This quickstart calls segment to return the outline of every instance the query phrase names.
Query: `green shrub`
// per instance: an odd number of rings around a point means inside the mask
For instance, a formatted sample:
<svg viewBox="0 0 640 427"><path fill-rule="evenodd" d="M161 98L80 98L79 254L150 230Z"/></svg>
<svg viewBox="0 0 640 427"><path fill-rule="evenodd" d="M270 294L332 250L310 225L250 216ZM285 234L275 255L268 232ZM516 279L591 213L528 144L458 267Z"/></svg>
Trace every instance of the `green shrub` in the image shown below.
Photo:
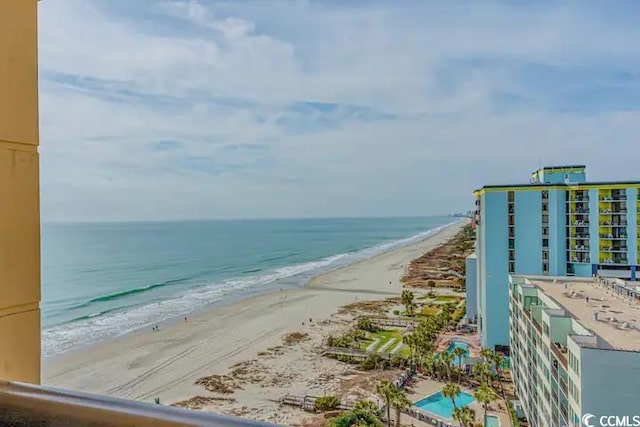
<svg viewBox="0 0 640 427"><path fill-rule="evenodd" d="M369 318L363 317L359 319L358 320L357 327L360 331L361 330L374 333L378 331L379 329Z"/></svg>
<svg viewBox="0 0 640 427"><path fill-rule="evenodd" d="M403 368L407 366L408 364L408 360L400 355L398 354L392 356L391 360L388 362L389 366L397 368Z"/></svg>
<svg viewBox="0 0 640 427"><path fill-rule="evenodd" d="M340 405L340 401L337 397L332 395L327 395L329 396L318 397L314 403L314 409L318 411L326 411L335 410Z"/></svg>
<svg viewBox="0 0 640 427"><path fill-rule="evenodd" d="M335 337L331 335L327 337L326 344L327 346L334 347L348 348L357 347L357 340L365 338L365 332L363 331L354 330L343 335Z"/></svg>
<svg viewBox="0 0 640 427"><path fill-rule="evenodd" d="M393 314L395 315L399 315L400 313L400 311L396 309L397 310L393 310Z"/></svg>
<svg viewBox="0 0 640 427"><path fill-rule="evenodd" d="M380 411L377 405L373 402L364 400L360 400L355 405L353 410L346 412L333 419L328 423L328 427L382 427L383 425L379 418Z"/></svg>
<svg viewBox="0 0 640 427"><path fill-rule="evenodd" d="M367 358L361 362L361 368L364 370L372 370L386 367L386 361L379 355L374 353L367 356Z"/></svg>
<svg viewBox="0 0 640 427"><path fill-rule="evenodd" d="M515 409L511 401L507 400L507 406L509 413L510 417L514 427L519 427L522 425L517 417Z"/></svg>
<svg viewBox="0 0 640 427"><path fill-rule="evenodd" d="M350 334L353 339L353 341L362 340L366 339L366 332L363 330L358 329L354 329Z"/></svg>

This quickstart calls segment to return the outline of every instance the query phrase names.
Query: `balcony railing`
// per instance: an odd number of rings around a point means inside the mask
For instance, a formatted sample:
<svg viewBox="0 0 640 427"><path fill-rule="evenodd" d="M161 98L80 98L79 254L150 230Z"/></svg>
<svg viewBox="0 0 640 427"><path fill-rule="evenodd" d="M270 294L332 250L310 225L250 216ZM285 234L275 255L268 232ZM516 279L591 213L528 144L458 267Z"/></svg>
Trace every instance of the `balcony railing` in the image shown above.
<svg viewBox="0 0 640 427"><path fill-rule="evenodd" d="M602 234L598 237L600 237L600 239L614 240L627 240L627 236L625 235L619 235L617 236L613 234Z"/></svg>
<svg viewBox="0 0 640 427"><path fill-rule="evenodd" d="M580 220L578 221L574 221L567 224L567 227L589 227L589 221Z"/></svg>
<svg viewBox="0 0 640 427"><path fill-rule="evenodd" d="M123 426L159 427L180 426L245 427L254 426L273 426L271 424L203 412L115 398L105 396L19 383L0 381L0 425L85 426L103 427L116 425Z"/></svg>
<svg viewBox="0 0 640 427"><path fill-rule="evenodd" d="M601 260L600 264L607 265L615 264L624 265L628 265L628 260L625 258L615 258L611 259L601 259Z"/></svg>
<svg viewBox="0 0 640 427"><path fill-rule="evenodd" d="M602 227L626 227L627 225L627 221L602 221L598 224Z"/></svg>

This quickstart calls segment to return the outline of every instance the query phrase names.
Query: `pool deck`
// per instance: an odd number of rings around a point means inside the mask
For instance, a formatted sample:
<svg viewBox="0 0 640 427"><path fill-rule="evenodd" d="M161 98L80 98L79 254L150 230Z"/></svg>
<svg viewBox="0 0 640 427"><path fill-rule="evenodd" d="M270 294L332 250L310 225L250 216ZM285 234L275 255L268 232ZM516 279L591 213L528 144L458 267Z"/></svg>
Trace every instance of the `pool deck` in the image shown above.
<svg viewBox="0 0 640 427"><path fill-rule="evenodd" d="M432 380L419 378L411 387L407 389L407 394L410 401L414 403L442 390L445 385L445 383ZM511 425L504 401L496 401L489 406L488 415L492 415L497 416L500 420L500 427L509 427ZM420 421L404 413L402 417L403 425L409 425L417 427L432 427L433 425L426 422ZM475 401L467 406L476 412L476 422L482 422L484 413L481 404ZM431 418L438 419L453 426L459 426L458 421L442 418L434 414L429 414ZM461 387L461 391L468 393L473 395L474 391L465 387ZM413 410L420 411L416 408L412 407Z"/></svg>
<svg viewBox="0 0 640 427"><path fill-rule="evenodd" d="M437 338L436 343L436 353L442 352L448 349L449 346L452 341L463 342L469 345L469 350L470 354L469 357L480 357L481 346L476 335L472 333L470 334L462 334L458 332L447 332L442 334Z"/></svg>

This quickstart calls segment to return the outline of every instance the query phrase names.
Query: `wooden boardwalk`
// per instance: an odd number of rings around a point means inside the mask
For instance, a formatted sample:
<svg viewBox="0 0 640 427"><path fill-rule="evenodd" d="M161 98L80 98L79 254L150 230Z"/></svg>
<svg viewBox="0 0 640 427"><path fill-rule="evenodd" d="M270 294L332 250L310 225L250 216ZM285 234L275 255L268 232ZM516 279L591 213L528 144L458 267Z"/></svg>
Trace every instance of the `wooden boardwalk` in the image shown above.
<svg viewBox="0 0 640 427"><path fill-rule="evenodd" d="M393 318L382 316L361 316L361 318L366 318L374 324L378 326L383 326L401 327L405 328L409 325L415 325L421 319L417 319L405 317L391 317Z"/></svg>
<svg viewBox="0 0 640 427"><path fill-rule="evenodd" d="M355 359L363 360L372 355L377 355L384 359L390 359L391 357L390 352L376 352L374 351L368 352L364 350L347 348L337 347L325 347L322 351L323 356L329 355L340 356L346 356L351 357Z"/></svg>

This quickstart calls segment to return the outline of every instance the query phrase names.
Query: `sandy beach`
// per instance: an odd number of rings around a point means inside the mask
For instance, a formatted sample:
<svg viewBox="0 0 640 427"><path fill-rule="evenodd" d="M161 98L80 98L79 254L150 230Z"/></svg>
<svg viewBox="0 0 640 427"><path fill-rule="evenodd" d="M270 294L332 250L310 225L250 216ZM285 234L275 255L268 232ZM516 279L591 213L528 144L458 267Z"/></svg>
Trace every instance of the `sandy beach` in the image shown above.
<svg viewBox="0 0 640 427"><path fill-rule="evenodd" d="M339 312L339 307L359 301L378 300L400 295L401 289L400 278L409 262L449 239L461 229L466 222L460 222L446 228L424 240L327 273L312 279L304 288L270 293L211 310L155 332L149 331L137 332L43 362L43 384L138 400L153 401L157 398L165 405L199 396L208 397L204 409L285 424L298 423L304 414L280 409L274 401L286 393L317 393L336 392L336 388L344 385L345 378L357 378L351 367L333 360L319 357L316 350L325 336L343 328L353 315ZM226 374L234 393L212 393L196 383L199 378ZM359 393L355 382L348 393Z"/></svg>

